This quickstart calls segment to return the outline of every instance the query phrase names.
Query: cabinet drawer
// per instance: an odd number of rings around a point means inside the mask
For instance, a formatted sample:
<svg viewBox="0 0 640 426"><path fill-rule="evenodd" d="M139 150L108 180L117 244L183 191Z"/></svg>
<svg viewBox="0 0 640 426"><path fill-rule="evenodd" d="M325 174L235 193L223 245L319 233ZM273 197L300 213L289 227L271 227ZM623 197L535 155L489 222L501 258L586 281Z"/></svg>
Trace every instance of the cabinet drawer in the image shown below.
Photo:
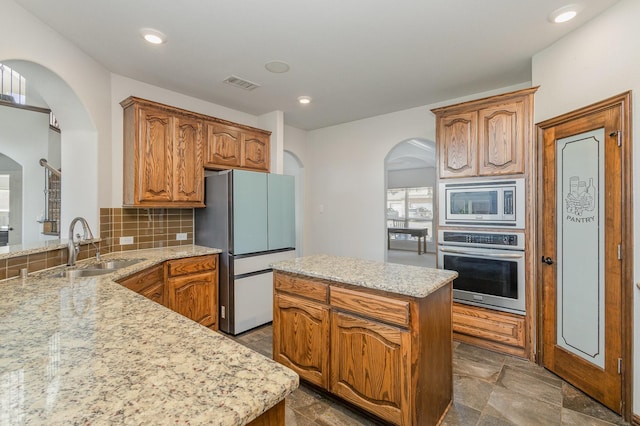
<svg viewBox="0 0 640 426"><path fill-rule="evenodd" d="M525 318L521 316L463 305L453 304L453 327L454 333L475 337L497 343L511 346L524 348L525 344Z"/></svg>
<svg viewBox="0 0 640 426"><path fill-rule="evenodd" d="M200 256L169 261L167 263L168 276L176 276L211 270L217 269L218 255L208 255L204 256Z"/></svg>
<svg viewBox="0 0 640 426"><path fill-rule="evenodd" d="M330 304L334 307L359 314L386 322L403 326L408 326L409 322L409 302L371 294L366 294L359 291L353 291L348 289L332 286L330 292Z"/></svg>
<svg viewBox="0 0 640 426"><path fill-rule="evenodd" d="M328 284L313 279L276 272L274 274L274 285L276 290L293 294L326 303L327 299L328 289Z"/></svg>
<svg viewBox="0 0 640 426"><path fill-rule="evenodd" d="M163 265L160 264L119 280L118 283L135 292L140 293L147 288L151 286L164 283Z"/></svg>

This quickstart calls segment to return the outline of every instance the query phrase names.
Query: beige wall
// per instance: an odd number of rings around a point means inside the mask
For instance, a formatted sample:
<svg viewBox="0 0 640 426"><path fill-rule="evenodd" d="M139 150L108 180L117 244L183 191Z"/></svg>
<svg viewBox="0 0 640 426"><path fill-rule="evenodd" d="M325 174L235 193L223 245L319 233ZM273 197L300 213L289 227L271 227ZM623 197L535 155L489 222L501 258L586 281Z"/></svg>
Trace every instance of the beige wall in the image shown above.
<svg viewBox="0 0 640 426"><path fill-rule="evenodd" d="M529 87L530 83L526 83L459 98L432 105L419 107L307 132L303 136L299 130L285 129L285 150L291 151L304 163L306 188L305 201L305 254L326 253L380 261L384 260L386 244L385 198L385 158L391 149L400 142L413 138L435 140L435 118L430 109L435 107L493 95Z"/></svg>
<svg viewBox="0 0 640 426"><path fill-rule="evenodd" d="M97 227L99 200L110 197L111 181L110 156L103 154L109 151L111 135L109 106L110 92L110 79L109 72L75 46L43 24L11 0L0 0L0 9L6 18L0 26L0 62L11 62L16 70L24 72L26 77L39 82L38 92L57 116L62 130L62 166L68 179L63 179L63 194L78 194L82 197L72 197L62 208L62 230L66 227L74 216L85 216L93 228ZM79 157L83 161L74 161Z"/></svg>
<svg viewBox="0 0 640 426"><path fill-rule="evenodd" d="M533 84L541 86L535 97L535 112L536 122L562 114L629 90L634 92L632 104L636 104L633 110L633 126L637 135L640 128L640 110L637 106L637 95L640 91L640 56L638 52L638 40L640 40L640 2L636 0L622 0L584 26L574 31L553 45L535 55L532 60ZM633 165L634 171L633 182L635 189L634 240L635 252L634 265L636 282L640 281L640 207L638 194L640 187L640 148L636 145L633 150ZM640 413L640 375L637 371L640 367L640 290L635 288L634 283L624 283L634 287L634 360L635 371L633 387L635 391L633 409L634 413Z"/></svg>

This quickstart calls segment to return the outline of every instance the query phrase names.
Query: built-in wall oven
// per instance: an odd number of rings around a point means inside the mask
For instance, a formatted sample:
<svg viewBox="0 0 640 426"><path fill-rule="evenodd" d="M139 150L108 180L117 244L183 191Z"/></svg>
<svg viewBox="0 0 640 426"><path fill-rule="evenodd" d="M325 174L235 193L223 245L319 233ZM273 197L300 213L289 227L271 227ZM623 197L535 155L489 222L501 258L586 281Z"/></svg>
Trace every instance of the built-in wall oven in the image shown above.
<svg viewBox="0 0 640 426"><path fill-rule="evenodd" d="M459 275L453 282L453 299L458 302L525 315L525 257L523 232L485 232L466 230L438 230L438 262L439 268L457 271Z"/></svg>

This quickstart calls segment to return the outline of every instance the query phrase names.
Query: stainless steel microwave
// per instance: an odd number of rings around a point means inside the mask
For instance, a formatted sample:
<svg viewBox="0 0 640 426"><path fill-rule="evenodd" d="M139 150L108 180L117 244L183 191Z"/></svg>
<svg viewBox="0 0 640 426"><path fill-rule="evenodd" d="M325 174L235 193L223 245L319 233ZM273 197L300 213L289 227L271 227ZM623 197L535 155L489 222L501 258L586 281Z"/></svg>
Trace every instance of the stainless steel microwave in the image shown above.
<svg viewBox="0 0 640 426"><path fill-rule="evenodd" d="M525 191L524 178L515 178L513 179L486 180L451 180L441 181L439 185L439 226L472 226L501 227L517 229L525 228Z"/></svg>

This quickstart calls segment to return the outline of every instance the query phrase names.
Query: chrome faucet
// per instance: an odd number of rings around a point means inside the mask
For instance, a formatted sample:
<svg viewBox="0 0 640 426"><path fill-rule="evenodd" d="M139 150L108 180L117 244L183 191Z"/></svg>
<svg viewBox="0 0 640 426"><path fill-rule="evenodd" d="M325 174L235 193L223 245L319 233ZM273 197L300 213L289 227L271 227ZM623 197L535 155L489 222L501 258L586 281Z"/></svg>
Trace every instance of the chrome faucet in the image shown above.
<svg viewBox="0 0 640 426"><path fill-rule="evenodd" d="M99 247L95 244L94 237L86 220L82 217L76 217L71 222L69 227L68 250L68 259L67 266L74 266L78 255L80 243L82 241L89 241L96 249L96 257L99 261L100 254ZM82 238L79 232L76 236L78 240L74 240L74 229L78 221L82 224L83 232Z"/></svg>

